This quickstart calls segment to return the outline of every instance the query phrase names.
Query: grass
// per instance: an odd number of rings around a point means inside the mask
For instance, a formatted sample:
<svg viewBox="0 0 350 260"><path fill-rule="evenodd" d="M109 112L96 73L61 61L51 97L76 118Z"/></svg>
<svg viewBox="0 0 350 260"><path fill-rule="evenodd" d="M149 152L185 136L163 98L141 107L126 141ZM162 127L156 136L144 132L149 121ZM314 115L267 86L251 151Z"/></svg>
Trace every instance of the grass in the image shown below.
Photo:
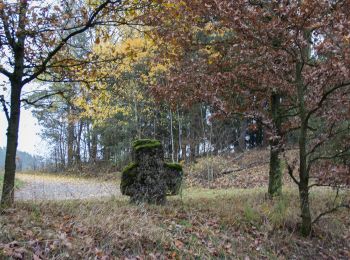
<svg viewBox="0 0 350 260"><path fill-rule="evenodd" d="M298 194L295 188L285 186L283 198L272 201L265 198L266 188L242 189L185 189L181 197L172 197L166 206L129 205L125 196L104 200L28 203L18 203L15 209L5 212L3 217L0 217L0 249L2 243L2 255L7 256L17 253L29 258L34 254L41 254L41 258L55 258L88 259L108 257L114 258L183 259L221 259L266 258L270 259L285 258L348 258L350 247L348 242L350 237L350 215L348 211L341 210L322 219L315 227L313 237L303 238L298 234L299 212ZM333 199L331 190L314 190L311 196L314 216L325 209ZM343 193L342 197L350 194Z"/></svg>

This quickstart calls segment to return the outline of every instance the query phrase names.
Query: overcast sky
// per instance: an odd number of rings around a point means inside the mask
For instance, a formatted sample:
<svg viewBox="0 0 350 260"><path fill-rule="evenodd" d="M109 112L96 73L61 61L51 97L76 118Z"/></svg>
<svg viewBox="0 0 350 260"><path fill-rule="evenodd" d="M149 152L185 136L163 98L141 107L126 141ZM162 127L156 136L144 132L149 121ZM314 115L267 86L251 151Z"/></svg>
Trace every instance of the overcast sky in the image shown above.
<svg viewBox="0 0 350 260"><path fill-rule="evenodd" d="M40 138L39 134L41 129L36 119L33 117L31 112L22 108L21 112L20 125L18 147L19 150L34 154L46 156L45 152L47 151L47 144ZM2 106L0 106L0 147L6 147L6 133L8 124L3 110ZM0 75L0 95L5 95L7 101L9 101L9 97L10 93L9 88L9 84L6 78L2 75ZM32 90L38 88L38 86L34 84L29 84L24 87L24 92ZM3 89L4 85L7 89Z"/></svg>
<svg viewBox="0 0 350 260"><path fill-rule="evenodd" d="M37 122L37 121L32 115L30 111L22 109L20 124L19 136L18 149L32 154L39 154L45 156L45 150L46 146L44 142L38 134L40 133L40 127ZM2 109L1 108L0 119L0 147L6 147L6 137L7 123L6 118Z"/></svg>

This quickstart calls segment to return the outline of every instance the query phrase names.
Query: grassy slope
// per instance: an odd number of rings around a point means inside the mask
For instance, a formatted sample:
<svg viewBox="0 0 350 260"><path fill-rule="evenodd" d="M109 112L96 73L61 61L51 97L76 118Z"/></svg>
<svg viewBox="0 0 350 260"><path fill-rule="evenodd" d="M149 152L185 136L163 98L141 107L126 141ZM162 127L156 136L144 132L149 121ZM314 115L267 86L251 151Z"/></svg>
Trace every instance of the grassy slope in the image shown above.
<svg viewBox="0 0 350 260"><path fill-rule="evenodd" d="M4 213L0 220L0 247L4 256L18 254L30 257L34 252L44 258L59 258L84 259L107 256L117 258L138 256L151 259L171 258L169 259L181 259L186 256L190 259L202 259L219 258L224 259L249 258L312 258L316 259L330 257L348 259L350 249L350 213L344 210L326 217L316 225L313 237L304 239L298 235L297 228L299 216L297 193L294 188L286 188L284 197L277 201L265 200L265 188L220 190L196 189L185 189L181 197L172 197L166 206L139 206L129 205L125 197L101 201L74 201L36 204L20 203L15 209ZM315 214L324 209L325 202L332 202L331 191L323 192L317 191L311 195Z"/></svg>

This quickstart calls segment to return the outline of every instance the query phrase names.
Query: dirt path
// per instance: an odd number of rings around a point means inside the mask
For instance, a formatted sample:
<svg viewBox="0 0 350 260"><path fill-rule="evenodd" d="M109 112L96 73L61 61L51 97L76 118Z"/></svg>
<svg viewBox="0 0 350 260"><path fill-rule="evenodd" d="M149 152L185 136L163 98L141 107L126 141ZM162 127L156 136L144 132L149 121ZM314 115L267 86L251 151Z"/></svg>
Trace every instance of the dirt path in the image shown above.
<svg viewBox="0 0 350 260"><path fill-rule="evenodd" d="M119 186L117 183L111 182L100 182L93 180L80 179L78 178L65 177L45 176L37 175L17 174L17 178L25 182L24 186L15 192L16 199L21 200L58 200L81 199L116 196L120 196Z"/></svg>

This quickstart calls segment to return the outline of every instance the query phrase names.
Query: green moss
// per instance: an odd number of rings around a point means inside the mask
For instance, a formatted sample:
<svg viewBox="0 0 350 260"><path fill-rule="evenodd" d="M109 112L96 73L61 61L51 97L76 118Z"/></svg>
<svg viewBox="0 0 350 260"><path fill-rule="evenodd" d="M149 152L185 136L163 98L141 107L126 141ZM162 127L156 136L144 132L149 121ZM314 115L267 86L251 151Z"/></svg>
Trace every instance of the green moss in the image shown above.
<svg viewBox="0 0 350 260"><path fill-rule="evenodd" d="M123 169L122 174L120 186L122 194L125 194L128 187L134 183L135 179L137 176L137 171L133 170L138 166L136 163L131 163Z"/></svg>
<svg viewBox="0 0 350 260"><path fill-rule="evenodd" d="M173 169L179 171L183 172L181 171L183 171L182 165L181 165L177 163L165 163L165 166L168 168Z"/></svg>
<svg viewBox="0 0 350 260"><path fill-rule="evenodd" d="M137 167L138 165L135 163L131 163L123 169L122 174L122 175L126 174L132 170L133 169Z"/></svg>
<svg viewBox="0 0 350 260"><path fill-rule="evenodd" d="M138 139L140 140L135 140L133 143L133 147L135 151L137 151L141 149L150 149L154 148L161 147L161 142L157 140L149 139Z"/></svg>

